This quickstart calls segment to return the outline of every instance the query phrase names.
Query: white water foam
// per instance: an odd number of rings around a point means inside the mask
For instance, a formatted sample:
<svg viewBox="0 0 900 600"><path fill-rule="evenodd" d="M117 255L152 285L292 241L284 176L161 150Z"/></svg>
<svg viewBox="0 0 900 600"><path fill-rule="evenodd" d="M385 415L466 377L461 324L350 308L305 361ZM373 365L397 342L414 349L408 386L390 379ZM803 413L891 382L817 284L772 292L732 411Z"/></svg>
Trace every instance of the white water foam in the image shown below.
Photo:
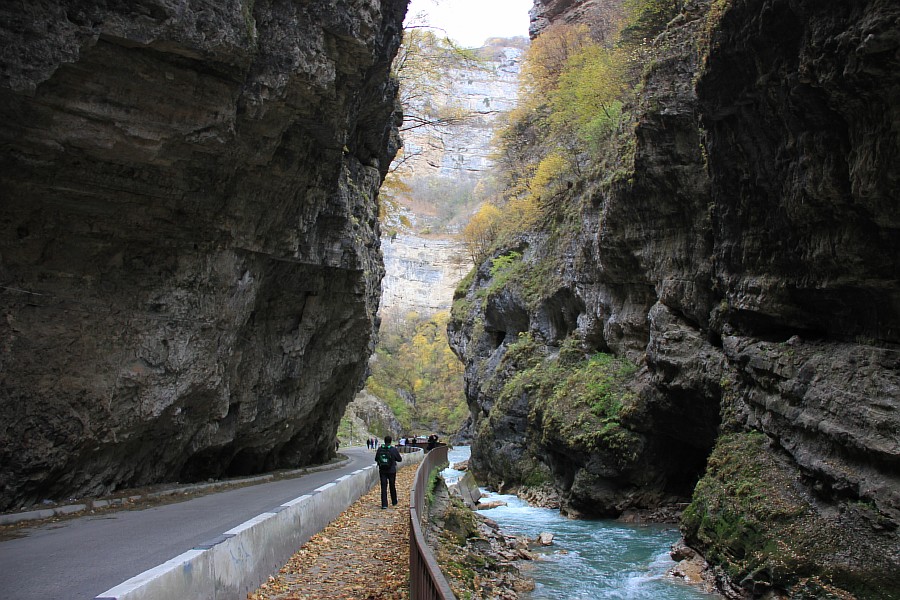
<svg viewBox="0 0 900 600"><path fill-rule="evenodd" d="M563 597L569 600L710 600L718 597L682 583L665 574L674 564L668 553L670 546L681 536L674 526L626 524L608 520L569 520L555 510L532 507L515 495L497 494L482 490L489 501L500 500L508 505L478 512L496 521L507 534L526 536L533 539L546 530L554 534L554 545L535 549L540 558L525 566L526 574L535 580L535 591L521 595L522 600L556 600ZM466 458L456 458L451 450L450 463L459 462ZM458 455L468 457L467 448Z"/></svg>

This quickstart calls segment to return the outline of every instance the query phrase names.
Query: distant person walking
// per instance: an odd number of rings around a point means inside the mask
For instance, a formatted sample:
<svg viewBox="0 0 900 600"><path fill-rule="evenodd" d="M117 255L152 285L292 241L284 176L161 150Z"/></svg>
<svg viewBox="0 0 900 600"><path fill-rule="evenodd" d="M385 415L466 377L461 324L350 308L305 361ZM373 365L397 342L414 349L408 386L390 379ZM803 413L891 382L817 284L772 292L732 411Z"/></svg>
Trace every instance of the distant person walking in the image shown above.
<svg viewBox="0 0 900 600"><path fill-rule="evenodd" d="M389 485L392 505L397 505L396 477L397 471L397 463L402 461L402 457L399 451L396 447L391 446L392 441L392 437L389 435L384 437L384 444L377 449L375 455L375 461L379 468L381 491L381 509L388 509L387 498L387 490Z"/></svg>

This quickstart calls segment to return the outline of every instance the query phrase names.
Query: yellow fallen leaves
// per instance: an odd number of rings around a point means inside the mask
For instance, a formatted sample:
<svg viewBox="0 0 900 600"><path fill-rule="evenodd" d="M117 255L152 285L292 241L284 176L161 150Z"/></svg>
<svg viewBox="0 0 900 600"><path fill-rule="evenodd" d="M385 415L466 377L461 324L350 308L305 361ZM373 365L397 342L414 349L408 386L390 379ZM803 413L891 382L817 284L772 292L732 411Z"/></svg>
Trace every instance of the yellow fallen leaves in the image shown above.
<svg viewBox="0 0 900 600"><path fill-rule="evenodd" d="M397 482L399 504L387 510L380 509L380 484L376 485L323 530L301 547L281 569L277 577L272 577L257 590L248 594L248 600L318 600L325 598L332 600L408 600L409 533L408 529L409 491L416 469L412 465L399 470Z"/></svg>

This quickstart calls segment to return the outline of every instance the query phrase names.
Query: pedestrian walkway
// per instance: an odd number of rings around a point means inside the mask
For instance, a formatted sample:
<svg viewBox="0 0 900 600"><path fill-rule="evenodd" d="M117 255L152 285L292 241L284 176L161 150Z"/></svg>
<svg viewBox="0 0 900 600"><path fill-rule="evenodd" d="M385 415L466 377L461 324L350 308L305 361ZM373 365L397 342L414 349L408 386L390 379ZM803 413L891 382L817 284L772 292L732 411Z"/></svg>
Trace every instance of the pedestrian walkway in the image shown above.
<svg viewBox="0 0 900 600"><path fill-rule="evenodd" d="M415 476L417 464L400 468L397 475L398 505L385 510L380 509L380 488L378 484L318 534L314 536L295 553L279 574L248 595L249 600L402 600L408 599L409 559L409 492Z"/></svg>

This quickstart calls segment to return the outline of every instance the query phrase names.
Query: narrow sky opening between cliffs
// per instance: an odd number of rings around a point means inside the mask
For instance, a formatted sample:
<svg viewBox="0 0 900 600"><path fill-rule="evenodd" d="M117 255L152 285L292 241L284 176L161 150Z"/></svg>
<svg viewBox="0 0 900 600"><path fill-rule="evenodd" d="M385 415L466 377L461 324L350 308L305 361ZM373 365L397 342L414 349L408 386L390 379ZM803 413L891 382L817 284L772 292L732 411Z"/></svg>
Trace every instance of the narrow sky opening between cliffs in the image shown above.
<svg viewBox="0 0 900 600"><path fill-rule="evenodd" d="M412 0L409 7L407 21L414 20L425 22L436 29L441 30L450 38L465 47L480 47L489 37L505 37L528 36L529 12L533 4L532 0L491 0L487 3L483 0ZM418 17L425 15L424 20Z"/></svg>

